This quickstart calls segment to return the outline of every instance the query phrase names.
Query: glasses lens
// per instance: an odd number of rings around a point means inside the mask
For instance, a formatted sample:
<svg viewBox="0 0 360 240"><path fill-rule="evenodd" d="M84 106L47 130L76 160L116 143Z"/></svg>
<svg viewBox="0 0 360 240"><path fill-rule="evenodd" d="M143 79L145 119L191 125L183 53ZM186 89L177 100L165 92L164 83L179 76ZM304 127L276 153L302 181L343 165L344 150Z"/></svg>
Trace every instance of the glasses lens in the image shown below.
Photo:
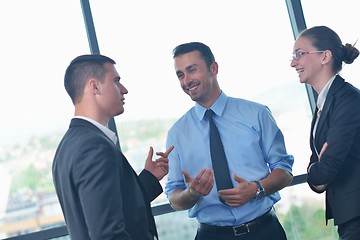
<svg viewBox="0 0 360 240"><path fill-rule="evenodd" d="M299 51L297 51L293 53L293 59L295 60L299 60L300 59L302 55L304 55L305 52Z"/></svg>
<svg viewBox="0 0 360 240"><path fill-rule="evenodd" d="M297 52L294 52L293 54L293 58L294 60L298 60L298 56Z"/></svg>

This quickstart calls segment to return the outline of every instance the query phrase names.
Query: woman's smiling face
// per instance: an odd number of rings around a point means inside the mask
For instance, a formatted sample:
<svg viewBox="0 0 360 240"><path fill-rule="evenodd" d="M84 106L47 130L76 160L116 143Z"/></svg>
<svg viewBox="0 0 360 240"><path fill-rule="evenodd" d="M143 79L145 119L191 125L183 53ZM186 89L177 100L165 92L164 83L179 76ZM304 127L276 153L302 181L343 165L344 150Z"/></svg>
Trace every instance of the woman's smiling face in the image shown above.
<svg viewBox="0 0 360 240"><path fill-rule="evenodd" d="M316 80L319 73L321 72L322 68L323 51L320 51L314 47L310 39L306 37L299 37L296 41L294 45L293 52L293 57L290 64L297 72L301 83L306 83L312 85L314 84Z"/></svg>

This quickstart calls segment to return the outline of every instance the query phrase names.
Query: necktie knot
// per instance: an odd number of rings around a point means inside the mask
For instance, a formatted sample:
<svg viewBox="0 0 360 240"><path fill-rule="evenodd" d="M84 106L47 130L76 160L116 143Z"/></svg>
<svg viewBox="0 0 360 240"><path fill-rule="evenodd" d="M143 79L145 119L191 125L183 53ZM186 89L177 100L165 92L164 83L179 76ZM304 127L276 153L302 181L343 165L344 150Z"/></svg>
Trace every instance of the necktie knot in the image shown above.
<svg viewBox="0 0 360 240"><path fill-rule="evenodd" d="M209 109L207 110L206 110L205 114L209 120L213 117L214 113L215 114L213 110Z"/></svg>

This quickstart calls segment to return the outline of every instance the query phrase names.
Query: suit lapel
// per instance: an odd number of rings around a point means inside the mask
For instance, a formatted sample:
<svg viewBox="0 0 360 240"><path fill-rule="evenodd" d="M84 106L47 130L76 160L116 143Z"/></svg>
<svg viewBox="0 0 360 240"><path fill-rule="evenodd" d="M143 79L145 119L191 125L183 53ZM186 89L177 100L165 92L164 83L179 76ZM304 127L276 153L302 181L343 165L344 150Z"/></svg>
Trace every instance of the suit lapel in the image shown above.
<svg viewBox="0 0 360 240"><path fill-rule="evenodd" d="M317 106L315 109L315 111L312 118L311 126L311 130L310 133L311 131L311 136L313 136L313 132L316 120L316 115L317 117L316 113L318 110Z"/></svg>
<svg viewBox="0 0 360 240"><path fill-rule="evenodd" d="M329 91L326 97L325 103L322 110L319 121L317 127L315 135L315 140L318 139L318 136L322 130L323 127L329 113L330 108L334 100L334 97L337 91L342 87L344 83L344 79L338 75L337 75L329 90ZM315 117L313 120L312 127L313 128L314 121ZM318 143L318 141L315 142Z"/></svg>
<svg viewBox="0 0 360 240"><path fill-rule="evenodd" d="M97 132L103 136L108 140L109 140L111 144L115 144L112 141L105 133L92 123L86 120L79 118L74 118L71 120L70 127L70 128L80 126L89 128Z"/></svg>

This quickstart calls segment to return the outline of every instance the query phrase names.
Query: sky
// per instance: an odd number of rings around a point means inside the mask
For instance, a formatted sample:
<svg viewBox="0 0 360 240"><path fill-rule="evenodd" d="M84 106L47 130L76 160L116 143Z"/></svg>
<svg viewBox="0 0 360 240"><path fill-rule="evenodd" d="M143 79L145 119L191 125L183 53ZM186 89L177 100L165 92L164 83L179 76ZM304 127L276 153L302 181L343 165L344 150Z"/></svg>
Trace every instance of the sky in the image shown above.
<svg viewBox="0 0 360 240"><path fill-rule="evenodd" d="M90 1L101 54L109 55L117 62L116 66L124 84L130 92L125 97L125 113L117 117L115 121L129 121L135 119L159 119L178 118L195 104L182 92L175 74L171 50L180 43L192 41L202 41L211 47L219 66L218 79L222 88L227 95L257 101L269 106L276 114L276 119L284 133L291 151L302 157L302 148L307 145L307 125L310 117L307 98L305 94L305 86L299 83L296 72L290 66L290 58L294 41L285 1L263 1L261 7L258 1L239 2L235 0L223 2L213 0L183 1L179 4L164 0L148 1L142 0L122 2L114 0ZM31 136L40 136L66 130L73 113L73 106L64 89L63 82L64 71L69 63L76 55L90 53L79 1L65 0L56 2L43 0L0 1L0 27L2 34L0 41L2 84L3 89L0 99L2 112L0 120L0 148L28 140ZM360 37L360 16L355 8L348 8L356 1L344 0L341 5L331 0L302 0L307 27L318 25L328 25L338 32L344 42L354 43ZM360 59L353 64L345 67L342 74L357 86L360 86ZM302 123L304 128L293 127ZM297 147L299 141L302 147Z"/></svg>
<svg viewBox="0 0 360 240"><path fill-rule="evenodd" d="M257 80L262 81L261 77L247 79L258 67L252 63L263 60L252 52L247 53L247 46L254 45L254 49L264 41L252 33L252 26L244 25L241 30L252 34L247 37L233 33L223 27L223 23L232 23L239 20L237 14L247 14L243 9L236 10L234 0L220 6L214 1L183 1L181 6L175 6L178 14L187 13L199 22L188 28L179 30L179 27L191 26L195 20L175 17L173 4L160 0L153 5L146 1L132 1L123 6L116 1L101 2L92 0L91 3L100 52L115 59L123 83L130 92L126 95L125 113L119 119L124 120L154 118L177 118L195 104L181 90L174 71L172 56L172 50L177 44L187 41L203 41L212 48L220 66L219 78L226 93L245 97L253 96L274 86L270 82L258 84ZM0 41L1 61L4 90L0 97L2 112L0 128L1 136L0 145L12 143L33 135L39 135L59 129L66 129L73 114L73 106L63 87L63 75L68 63L77 55L89 53L89 49L79 2L67 0L55 3L44 0L27 1L26 0L0 2L0 22L3 36ZM202 21L209 15L214 15L218 12L228 12L218 20ZM155 4L161 5L165 9L158 12ZM256 88L257 93L248 94L251 88ZM263 71L269 71L272 67L262 66ZM205 4L208 12L199 11ZM289 64L287 55L284 64ZM260 28L261 24L256 24L255 28ZM174 23L169 25L165 19ZM19 4L25 5L19 9Z"/></svg>

